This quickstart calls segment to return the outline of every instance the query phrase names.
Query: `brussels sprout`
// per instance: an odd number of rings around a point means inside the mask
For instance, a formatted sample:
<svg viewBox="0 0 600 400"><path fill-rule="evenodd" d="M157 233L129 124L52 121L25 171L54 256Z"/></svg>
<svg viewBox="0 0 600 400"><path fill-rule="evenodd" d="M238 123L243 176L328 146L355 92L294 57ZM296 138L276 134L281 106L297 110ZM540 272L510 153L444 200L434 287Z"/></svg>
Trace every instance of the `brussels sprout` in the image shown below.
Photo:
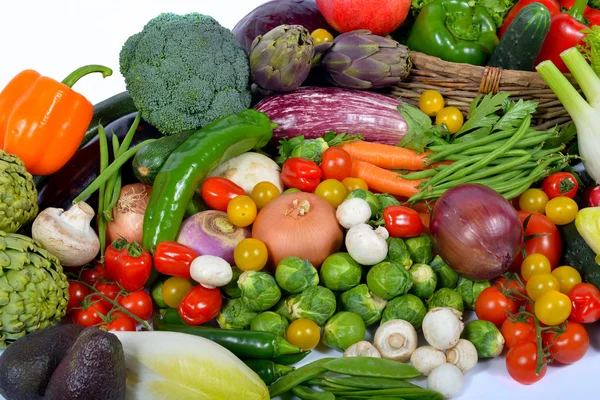
<svg viewBox="0 0 600 400"><path fill-rule="evenodd" d="M252 320L259 314L249 309L245 302L240 298L227 300L220 313L217 317L217 322L222 329L240 330L248 328Z"/></svg>
<svg viewBox="0 0 600 400"><path fill-rule="evenodd" d="M363 320L366 326L369 326L380 320L383 311L387 304L387 301L377 296L370 292L366 284L361 284L343 293L340 297L340 308L345 311L349 311L358 314Z"/></svg>
<svg viewBox="0 0 600 400"><path fill-rule="evenodd" d="M406 239L405 242L412 259L416 263L420 263L429 264L433 259L433 243L429 235L424 233L418 236Z"/></svg>
<svg viewBox="0 0 600 400"><path fill-rule="evenodd" d="M342 352L352 345L363 340L366 334L366 328L362 318L358 315L352 312L343 311L336 314L328 320L324 328L323 337L323 342L326 346Z"/></svg>
<svg viewBox="0 0 600 400"><path fill-rule="evenodd" d="M385 300L389 300L399 295L406 294L412 285L412 281L410 273L398 264L388 261L382 261L371 268L367 275L367 284L370 290L376 295Z"/></svg>
<svg viewBox="0 0 600 400"><path fill-rule="evenodd" d="M397 206L401 205L401 202L394 197L386 193L382 193L384 194L374 194L377 199L379 207L379 211L382 212L386 207L393 206Z"/></svg>
<svg viewBox="0 0 600 400"><path fill-rule="evenodd" d="M280 315L289 321L291 321L294 319L290 313L288 307L288 303L290 299L297 296L298 295L294 296L288 296L280 299L277 304L273 307L272 311Z"/></svg>
<svg viewBox="0 0 600 400"><path fill-rule="evenodd" d="M381 324L383 324L389 320L400 319L411 323L416 330L420 329L424 318L427 312L426 308L422 300L411 294L405 294L405 295L397 297L389 301L382 315Z"/></svg>
<svg viewBox="0 0 600 400"><path fill-rule="evenodd" d="M470 322L466 325L461 337L471 342L477 350L479 358L492 358L501 355L505 341L501 333L495 325L491 322L483 320L475 320Z"/></svg>
<svg viewBox="0 0 600 400"><path fill-rule="evenodd" d="M281 299L281 292L274 278L266 272L259 272L251 270L243 273L238 280L238 285L242 293L242 298L250 310L259 312L267 310L275 305Z"/></svg>
<svg viewBox="0 0 600 400"><path fill-rule="evenodd" d="M239 278L243 272L238 268L236 266L232 266L232 279L227 285L220 287L225 296L232 298L238 298L242 296L242 292L237 283Z"/></svg>
<svg viewBox="0 0 600 400"><path fill-rule="evenodd" d="M359 198L365 200L368 204L371 210L371 218L375 217L379 211L379 203L376 196L371 192L367 190L361 189L356 189L347 195L346 199Z"/></svg>
<svg viewBox="0 0 600 400"><path fill-rule="evenodd" d="M388 254L386 259L390 261L394 262L398 264L407 270L409 270L413 263L404 240L400 238L393 238L391 237L387 239L388 247Z"/></svg>
<svg viewBox="0 0 600 400"><path fill-rule="evenodd" d="M419 263L412 266L409 271L412 276L412 286L409 291L422 299L428 299L434 292L437 285L437 277L432 268L426 264Z"/></svg>
<svg viewBox="0 0 600 400"><path fill-rule="evenodd" d="M314 286L299 294L292 297L286 302L289 312L293 319L305 318L313 321L319 325L323 325L335 312L336 308L336 298L333 292L327 288L320 286Z"/></svg>
<svg viewBox="0 0 600 400"><path fill-rule="evenodd" d="M252 321L250 327L251 330L258 331L270 332L282 337L284 337L289 324L288 320L284 317L272 311L268 311L260 314L255 317Z"/></svg>
<svg viewBox="0 0 600 400"><path fill-rule="evenodd" d="M438 254L429 265L434 271L437 277L438 283L436 288L448 288L452 289L456 288L458 281L459 277L458 273L451 268Z"/></svg>
<svg viewBox="0 0 600 400"><path fill-rule="evenodd" d="M464 312L464 306L462 297L459 293L452 289L448 288L441 288L436 291L428 301L428 309L430 310L437 307L450 307L455 309L461 312Z"/></svg>
<svg viewBox="0 0 600 400"><path fill-rule="evenodd" d="M481 292L492 285L489 281L474 281L461 277L460 278L456 290L462 297L464 302L469 309L474 309L475 303Z"/></svg>
<svg viewBox="0 0 600 400"><path fill-rule="evenodd" d="M347 252L340 252L331 255L325 259L320 268L320 274L322 285L329 289L337 291L345 291L354 287L360 283L362 275L362 268Z"/></svg>
<svg viewBox="0 0 600 400"><path fill-rule="evenodd" d="M315 139L308 139L299 144L292 150L291 157L298 157L307 159L319 164L321 163L322 157L323 152L329 147L326 141L322 138Z"/></svg>
<svg viewBox="0 0 600 400"><path fill-rule="evenodd" d="M308 260L293 256L289 256L282 259L277 266L275 277L277 282L282 289L287 292L293 294L299 293L305 290L309 287L318 285L319 281L318 271L314 267Z"/></svg>

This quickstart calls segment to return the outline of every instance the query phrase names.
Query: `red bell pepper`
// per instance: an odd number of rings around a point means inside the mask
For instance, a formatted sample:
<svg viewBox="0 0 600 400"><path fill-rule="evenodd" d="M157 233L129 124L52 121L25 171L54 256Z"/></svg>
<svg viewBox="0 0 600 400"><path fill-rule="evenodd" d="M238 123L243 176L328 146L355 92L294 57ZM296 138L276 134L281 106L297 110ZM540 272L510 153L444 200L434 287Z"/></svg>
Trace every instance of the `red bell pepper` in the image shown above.
<svg viewBox="0 0 600 400"><path fill-rule="evenodd" d="M152 271L152 257L148 251L144 249L137 243L125 244L117 240L108 248L107 252L109 256L105 260L107 271L110 271L109 275L127 291L132 292L142 289L148 280Z"/></svg>
<svg viewBox="0 0 600 400"><path fill-rule="evenodd" d="M528 5L532 3L540 3L546 7L552 17L560 13L561 9L562 1L560 6L558 0L522 0L517 2L507 15L498 33L498 37L501 38L508 28L510 24L521 10ZM576 0L567 0L573 3Z"/></svg>
<svg viewBox="0 0 600 400"><path fill-rule="evenodd" d="M113 281L117 281L118 264L117 259L122 251L128 244L126 239L121 238L114 241L106 248L104 256L104 261L106 269L106 278Z"/></svg>
<svg viewBox="0 0 600 400"><path fill-rule="evenodd" d="M598 10L586 5L583 15L588 21L588 25L591 26L600 24L600 10ZM560 0L560 7L566 9L570 9L575 5L576 0Z"/></svg>
<svg viewBox="0 0 600 400"><path fill-rule="evenodd" d="M191 278L190 267L193 260L199 256L195 251L184 245L176 242L162 242L158 244L154 253L154 265L157 271L166 275L187 278Z"/></svg>
<svg viewBox="0 0 600 400"><path fill-rule="evenodd" d="M307 192L313 192L321 181L322 172L319 166L312 161L304 158L294 157L295 158L290 158L282 165L281 177L284 184L287 188L295 188Z"/></svg>
<svg viewBox="0 0 600 400"><path fill-rule="evenodd" d="M588 0L575 0L573 6L568 10L560 13L552 17L549 32L545 40L537 59L536 63L548 60L552 61L561 72L568 73L569 71L560 56L562 52L570 48L583 44L583 39L585 35L582 31L589 26L600 25L600 14L589 12L590 18L584 16Z"/></svg>

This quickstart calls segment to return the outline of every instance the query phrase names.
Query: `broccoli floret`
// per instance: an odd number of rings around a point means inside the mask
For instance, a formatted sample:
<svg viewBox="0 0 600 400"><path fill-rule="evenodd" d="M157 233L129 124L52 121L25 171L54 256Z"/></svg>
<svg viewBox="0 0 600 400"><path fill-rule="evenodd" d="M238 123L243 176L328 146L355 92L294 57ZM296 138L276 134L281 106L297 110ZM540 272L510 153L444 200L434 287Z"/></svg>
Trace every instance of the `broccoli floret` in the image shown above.
<svg viewBox="0 0 600 400"><path fill-rule="evenodd" d="M251 102L249 61L243 47L237 43L231 31L223 27L211 17L195 13L184 15L165 13L149 21L142 31L128 38L120 53L120 69L135 105L146 121L158 128L163 134L172 134L200 127L221 117L247 109Z"/></svg>

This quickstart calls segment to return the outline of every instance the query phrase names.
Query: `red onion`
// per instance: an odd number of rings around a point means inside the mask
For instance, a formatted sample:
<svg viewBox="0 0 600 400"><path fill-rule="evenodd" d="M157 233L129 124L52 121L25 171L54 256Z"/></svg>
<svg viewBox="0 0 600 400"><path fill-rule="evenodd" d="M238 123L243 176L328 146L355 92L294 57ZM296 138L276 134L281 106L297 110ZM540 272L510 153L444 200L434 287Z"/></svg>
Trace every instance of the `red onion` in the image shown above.
<svg viewBox="0 0 600 400"><path fill-rule="evenodd" d="M229 221L225 212L213 210L208 210L192 215L183 222L181 229L177 238L177 242L186 245L195 251L200 255L210 255L220 257L224 259L232 265L234 262L234 249L240 241L251 236L251 230L248 228L241 228L234 225Z"/></svg>
<svg viewBox="0 0 600 400"><path fill-rule="evenodd" d="M430 227L430 232L439 255L455 270L466 278L474 280L485 280L492 279L506 272L521 249L524 238L523 228L517 213L510 203L495 191L482 185L466 184L449 190L439 198L434 207Z"/></svg>

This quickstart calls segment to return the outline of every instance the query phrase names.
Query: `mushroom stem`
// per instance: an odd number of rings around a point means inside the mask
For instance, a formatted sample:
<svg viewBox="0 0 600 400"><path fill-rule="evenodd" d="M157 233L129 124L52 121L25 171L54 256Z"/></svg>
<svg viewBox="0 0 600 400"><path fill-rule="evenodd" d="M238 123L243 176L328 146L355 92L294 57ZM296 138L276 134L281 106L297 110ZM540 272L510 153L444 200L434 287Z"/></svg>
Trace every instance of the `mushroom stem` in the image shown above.
<svg viewBox="0 0 600 400"><path fill-rule="evenodd" d="M393 348L398 349L402 348L405 344L406 342L405 337L401 334L397 333L393 333L388 337L388 341L389 345Z"/></svg>
<svg viewBox="0 0 600 400"><path fill-rule="evenodd" d="M451 348L446 351L446 358L448 363L455 364L457 363L459 358L459 354L456 348Z"/></svg>
<svg viewBox="0 0 600 400"><path fill-rule="evenodd" d="M95 214L94 210L85 202L78 202L68 210L62 213L62 215L60 218L65 224L69 225L78 230L81 231L87 230Z"/></svg>

